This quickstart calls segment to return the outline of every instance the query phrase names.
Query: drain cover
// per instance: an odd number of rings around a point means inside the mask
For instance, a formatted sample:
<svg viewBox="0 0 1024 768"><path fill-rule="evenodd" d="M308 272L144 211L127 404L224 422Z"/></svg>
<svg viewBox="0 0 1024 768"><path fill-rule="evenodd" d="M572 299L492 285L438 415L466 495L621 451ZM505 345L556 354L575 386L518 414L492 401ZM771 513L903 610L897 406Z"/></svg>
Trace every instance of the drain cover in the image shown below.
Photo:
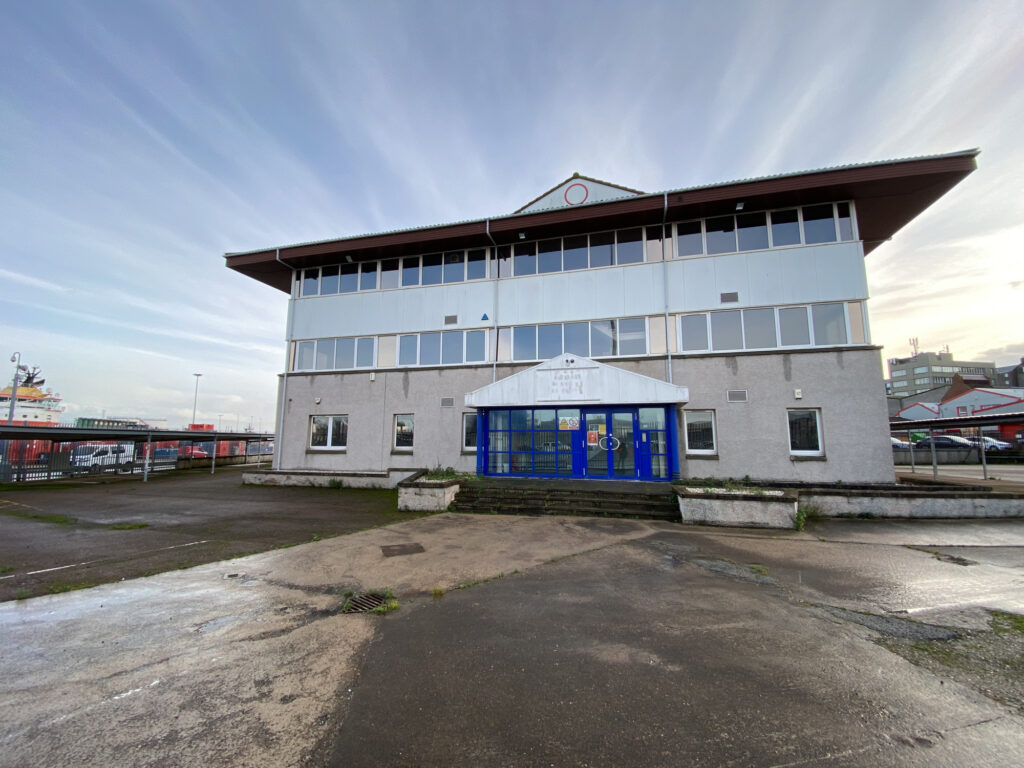
<svg viewBox="0 0 1024 768"><path fill-rule="evenodd" d="M384 592L368 592L355 594L347 599L342 608L342 613L357 613L370 611L384 604L386 598Z"/></svg>
<svg viewBox="0 0 1024 768"><path fill-rule="evenodd" d="M408 544L382 545L381 549L383 556L390 557L420 553L425 551L422 545L418 543L406 543Z"/></svg>

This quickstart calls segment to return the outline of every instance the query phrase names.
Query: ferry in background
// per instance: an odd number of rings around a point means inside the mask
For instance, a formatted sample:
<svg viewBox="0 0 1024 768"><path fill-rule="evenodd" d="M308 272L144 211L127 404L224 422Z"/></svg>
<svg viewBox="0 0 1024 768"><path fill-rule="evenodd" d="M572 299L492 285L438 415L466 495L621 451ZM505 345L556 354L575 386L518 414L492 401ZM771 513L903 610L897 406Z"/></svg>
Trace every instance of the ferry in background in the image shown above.
<svg viewBox="0 0 1024 768"><path fill-rule="evenodd" d="M18 386L15 402L13 418L9 424L17 426L59 426L65 410L61 396L49 389L43 391L38 385L43 385L44 381L30 376L23 385ZM8 424L11 399L11 386L9 385L0 391L0 424Z"/></svg>

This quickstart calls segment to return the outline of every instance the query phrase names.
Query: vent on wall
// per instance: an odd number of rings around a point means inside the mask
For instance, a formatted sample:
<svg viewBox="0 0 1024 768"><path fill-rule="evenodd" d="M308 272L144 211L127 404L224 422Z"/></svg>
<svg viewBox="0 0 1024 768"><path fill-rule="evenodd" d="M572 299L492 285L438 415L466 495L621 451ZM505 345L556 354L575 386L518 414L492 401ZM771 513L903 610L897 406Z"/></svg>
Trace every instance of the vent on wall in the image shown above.
<svg viewBox="0 0 1024 768"><path fill-rule="evenodd" d="M748 395L747 390L727 390L727 402L748 402Z"/></svg>
<svg viewBox="0 0 1024 768"><path fill-rule="evenodd" d="M720 294L720 299L721 303L734 303L738 302L738 292L724 292Z"/></svg>
<svg viewBox="0 0 1024 768"><path fill-rule="evenodd" d="M442 397L440 401L441 407L454 407L455 401L453 397Z"/></svg>
<svg viewBox="0 0 1024 768"><path fill-rule="evenodd" d="M458 315L446 315L444 318L444 325L453 325L458 323Z"/></svg>

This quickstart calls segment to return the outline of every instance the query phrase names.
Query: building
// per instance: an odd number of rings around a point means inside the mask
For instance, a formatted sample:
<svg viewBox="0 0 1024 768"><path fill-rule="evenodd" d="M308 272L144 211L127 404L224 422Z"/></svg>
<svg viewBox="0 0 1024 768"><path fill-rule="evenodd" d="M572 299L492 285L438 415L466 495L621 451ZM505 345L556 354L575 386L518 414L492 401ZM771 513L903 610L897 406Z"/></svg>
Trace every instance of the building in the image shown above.
<svg viewBox="0 0 1024 768"><path fill-rule="evenodd" d="M914 420L959 418L979 416L999 416L1024 413L1024 387L1014 388L997 388L973 385L957 373L951 387L938 399L930 399L909 403L894 415L898 419ZM1000 438L1013 442L1020 441L1022 425L1017 423L984 426L982 430L986 435ZM960 428L950 428L945 431L959 432Z"/></svg>
<svg viewBox="0 0 1024 768"><path fill-rule="evenodd" d="M275 469L352 473L406 472L413 468L448 467L491 475L669 480L675 477L732 477L799 481L892 482L893 474L880 353L870 338L864 258L975 169L977 151L841 167L647 194L576 174L510 215L225 255L228 267L289 294L285 369L280 377Z"/></svg>
<svg viewBox="0 0 1024 768"><path fill-rule="evenodd" d="M1002 388L1024 388L1024 358L1021 358L1021 362L1016 365L1006 366L997 368L995 386Z"/></svg>
<svg viewBox="0 0 1024 768"><path fill-rule="evenodd" d="M930 389L951 386L954 375L958 374L978 385L990 385L996 380L997 369L994 362L956 361L948 350L936 353L922 352L910 357L902 358L892 358L888 359L889 377L885 382L887 395L904 398L920 394Z"/></svg>

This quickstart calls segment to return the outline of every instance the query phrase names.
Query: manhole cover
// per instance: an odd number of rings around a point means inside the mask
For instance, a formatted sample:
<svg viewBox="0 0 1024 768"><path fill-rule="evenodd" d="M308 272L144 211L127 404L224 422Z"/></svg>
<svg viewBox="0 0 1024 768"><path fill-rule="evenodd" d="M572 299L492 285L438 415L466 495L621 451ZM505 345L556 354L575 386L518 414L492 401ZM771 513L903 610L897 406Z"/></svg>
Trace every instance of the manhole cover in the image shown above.
<svg viewBox="0 0 1024 768"><path fill-rule="evenodd" d="M409 544L382 545L381 549L383 556L390 557L420 553L425 551L422 545L418 543L407 543Z"/></svg>
<svg viewBox="0 0 1024 768"><path fill-rule="evenodd" d="M354 613L367 612L384 604L386 599L385 592L368 592L366 593L358 593L347 598L342 608L342 613Z"/></svg>

